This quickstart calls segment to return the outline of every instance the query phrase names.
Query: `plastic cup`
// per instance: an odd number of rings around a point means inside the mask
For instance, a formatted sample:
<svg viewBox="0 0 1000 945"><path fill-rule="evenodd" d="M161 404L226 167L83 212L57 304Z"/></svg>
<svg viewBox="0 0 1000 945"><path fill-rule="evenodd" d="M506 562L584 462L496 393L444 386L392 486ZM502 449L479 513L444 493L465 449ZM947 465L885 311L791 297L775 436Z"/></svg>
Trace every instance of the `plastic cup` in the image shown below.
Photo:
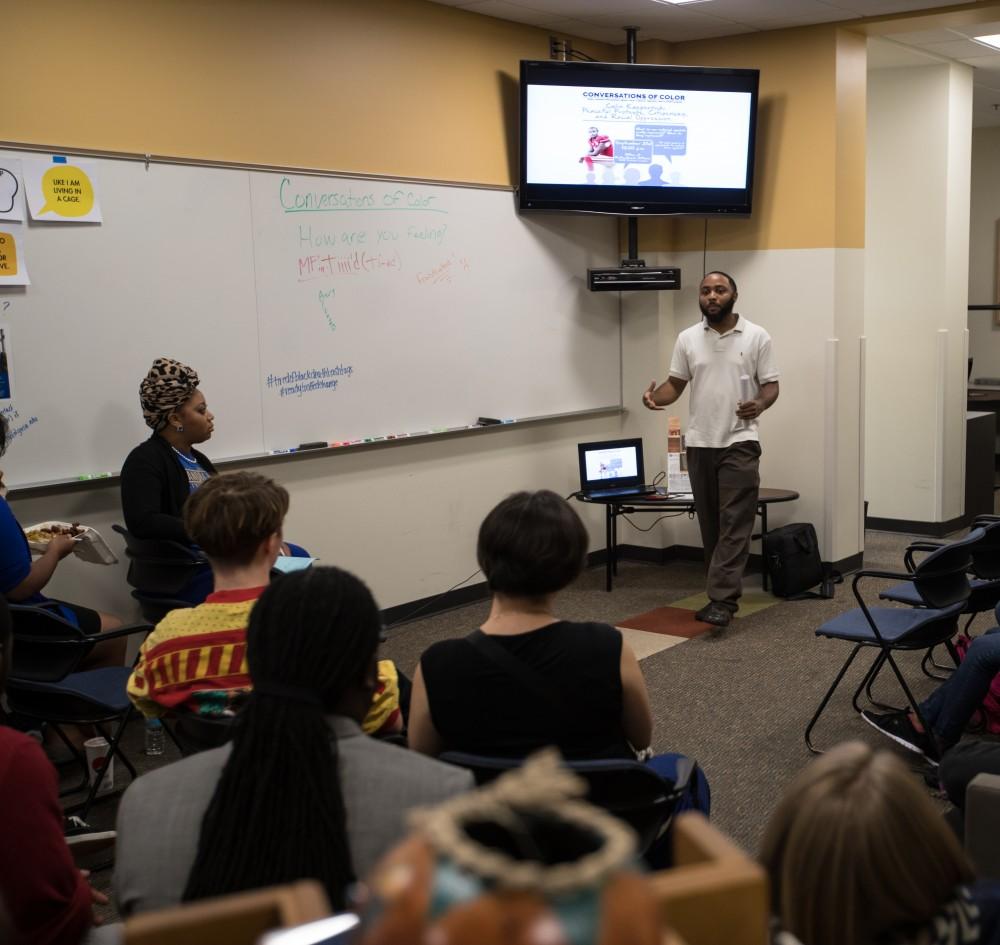
<svg viewBox="0 0 1000 945"><path fill-rule="evenodd" d="M92 786L97 777L98 772L108 755L108 741L102 737L95 737L84 742L90 782ZM95 796L101 796L110 793L114 790L114 758L112 757L97 792Z"/></svg>

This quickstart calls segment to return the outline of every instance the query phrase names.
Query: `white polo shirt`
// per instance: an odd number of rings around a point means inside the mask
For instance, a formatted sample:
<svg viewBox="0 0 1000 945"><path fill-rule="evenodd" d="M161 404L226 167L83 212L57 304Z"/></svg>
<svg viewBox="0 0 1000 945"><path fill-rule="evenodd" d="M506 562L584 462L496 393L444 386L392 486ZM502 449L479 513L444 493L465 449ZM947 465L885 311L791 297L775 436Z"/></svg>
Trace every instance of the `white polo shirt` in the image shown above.
<svg viewBox="0 0 1000 945"><path fill-rule="evenodd" d="M737 403L740 399L740 375L748 375L754 383L754 397L762 384L778 380L779 374L771 354L771 339L767 331L739 315L736 324L730 331L720 334L710 327L706 319L680 333L674 349L669 372L671 376L690 382L690 414L686 440L686 446L722 448L738 442L759 440L757 420L746 422L736 416Z"/></svg>

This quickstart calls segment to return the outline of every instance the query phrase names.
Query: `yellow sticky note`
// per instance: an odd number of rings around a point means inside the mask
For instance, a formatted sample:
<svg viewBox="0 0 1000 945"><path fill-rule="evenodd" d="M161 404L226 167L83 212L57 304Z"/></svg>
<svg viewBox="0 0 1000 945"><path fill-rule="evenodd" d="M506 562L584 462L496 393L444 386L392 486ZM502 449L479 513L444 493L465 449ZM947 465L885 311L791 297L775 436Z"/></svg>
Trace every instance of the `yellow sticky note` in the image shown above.
<svg viewBox="0 0 1000 945"><path fill-rule="evenodd" d="M81 168L68 164L57 164L46 170L40 182L45 203L40 211L39 216L50 213L65 217L77 217L89 214L94 206L94 189L89 177Z"/></svg>
<svg viewBox="0 0 1000 945"><path fill-rule="evenodd" d="M14 276L18 274L18 266L16 242L13 235L9 233L0 232L0 276Z"/></svg>

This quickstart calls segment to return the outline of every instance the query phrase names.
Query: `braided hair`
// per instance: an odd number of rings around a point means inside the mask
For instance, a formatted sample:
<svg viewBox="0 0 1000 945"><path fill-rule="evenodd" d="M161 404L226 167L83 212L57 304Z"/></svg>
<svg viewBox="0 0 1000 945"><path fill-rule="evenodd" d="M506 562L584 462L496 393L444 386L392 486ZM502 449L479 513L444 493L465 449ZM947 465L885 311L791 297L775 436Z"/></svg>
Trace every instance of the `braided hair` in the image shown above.
<svg viewBox="0 0 1000 945"><path fill-rule="evenodd" d="M247 659L254 690L234 729L232 749L202 823L197 852L182 899L189 901L313 877L323 884L335 909L345 908L345 888L355 880L346 830L346 814L338 767L337 741L324 720L353 688L362 686L375 656L381 620L375 601L365 584L348 572L332 567L316 567L280 578L270 585L253 608L247 632Z"/></svg>

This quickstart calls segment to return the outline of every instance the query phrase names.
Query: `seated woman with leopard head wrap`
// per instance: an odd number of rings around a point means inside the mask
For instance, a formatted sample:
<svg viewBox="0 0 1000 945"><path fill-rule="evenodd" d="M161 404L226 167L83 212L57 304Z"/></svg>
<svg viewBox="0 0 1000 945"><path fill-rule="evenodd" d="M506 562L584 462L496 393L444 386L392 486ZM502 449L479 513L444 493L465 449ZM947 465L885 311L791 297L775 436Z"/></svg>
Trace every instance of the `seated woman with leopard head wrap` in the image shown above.
<svg viewBox="0 0 1000 945"><path fill-rule="evenodd" d="M169 358L157 358L140 385L140 401L145 421L154 433L130 452L121 471L121 499L126 528L136 539L167 540L194 546L183 525L182 510L187 498L217 471L209 459L194 447L212 437L214 418L199 387L199 376L192 368ZM204 569L194 575L186 587L176 596L193 604L201 603L212 590L212 574L207 562ZM308 552L298 546L283 542L281 554L307 558Z"/></svg>
<svg viewBox="0 0 1000 945"><path fill-rule="evenodd" d="M185 501L203 482L216 473L215 466L194 446L209 439L213 431L213 417L200 390L198 374L188 366L168 358L157 358L140 386L140 401L145 421L153 432L150 438L132 450L124 463L121 474L121 498L126 527L137 538L175 541L184 544L192 544L184 529L181 516Z"/></svg>

